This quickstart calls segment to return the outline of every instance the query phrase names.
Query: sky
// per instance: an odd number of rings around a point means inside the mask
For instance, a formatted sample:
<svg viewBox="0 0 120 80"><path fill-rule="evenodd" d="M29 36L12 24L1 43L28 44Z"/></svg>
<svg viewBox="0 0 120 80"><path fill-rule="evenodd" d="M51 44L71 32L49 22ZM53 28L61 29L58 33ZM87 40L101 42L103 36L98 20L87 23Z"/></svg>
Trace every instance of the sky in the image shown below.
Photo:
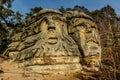
<svg viewBox="0 0 120 80"><path fill-rule="evenodd" d="M43 8L52 8L57 9L61 7L62 6L65 8L72 8L76 5L84 6L85 7L91 11L98 9L100 9L107 5L113 6L111 7L114 8L115 12L119 15L120 15L120 0L14 0L13 5L12 3L12 8L14 11L18 11L24 15L26 14L24 13L28 13L30 12L30 8L33 8L37 6L39 7L41 6Z"/></svg>

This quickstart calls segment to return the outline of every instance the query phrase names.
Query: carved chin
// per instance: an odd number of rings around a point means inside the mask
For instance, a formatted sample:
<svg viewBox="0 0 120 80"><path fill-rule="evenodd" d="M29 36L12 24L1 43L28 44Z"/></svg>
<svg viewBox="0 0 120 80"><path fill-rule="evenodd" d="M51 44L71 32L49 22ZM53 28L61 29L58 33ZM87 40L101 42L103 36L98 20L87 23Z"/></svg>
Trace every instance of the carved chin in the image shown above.
<svg viewBox="0 0 120 80"><path fill-rule="evenodd" d="M56 44L58 42L58 38L56 37L52 37L48 38L48 43L51 44Z"/></svg>

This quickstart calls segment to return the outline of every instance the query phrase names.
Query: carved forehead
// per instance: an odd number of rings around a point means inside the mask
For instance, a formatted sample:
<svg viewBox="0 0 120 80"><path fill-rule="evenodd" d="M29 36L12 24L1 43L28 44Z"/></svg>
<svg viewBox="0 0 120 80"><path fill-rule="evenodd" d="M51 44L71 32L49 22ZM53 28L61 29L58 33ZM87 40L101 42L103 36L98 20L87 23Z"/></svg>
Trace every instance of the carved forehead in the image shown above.
<svg viewBox="0 0 120 80"><path fill-rule="evenodd" d="M50 9L44 9L39 12L39 16L41 16L41 19L52 17L52 18L56 18L60 19L64 21L65 19L64 15L60 12L56 10Z"/></svg>
<svg viewBox="0 0 120 80"><path fill-rule="evenodd" d="M41 21L42 20L50 16L54 16L54 17L58 18L63 21L66 21L66 19L62 13L56 10L52 9L44 9L40 11L41 12L36 13L27 19L27 21L26 21L28 25L30 25L34 23L35 22Z"/></svg>
<svg viewBox="0 0 120 80"><path fill-rule="evenodd" d="M95 22L94 22L93 18L92 18L88 15L82 12L76 11L67 11L66 16L67 20L68 20L70 25L73 26L78 26L83 24L84 25L90 24L88 25L92 26L96 26Z"/></svg>
<svg viewBox="0 0 120 80"><path fill-rule="evenodd" d="M66 21L65 17L61 16L61 15L53 13L47 13L43 15L42 16L40 20L40 21L45 20L56 20L56 19L61 21L66 22Z"/></svg>
<svg viewBox="0 0 120 80"><path fill-rule="evenodd" d="M69 20L73 18L83 18L88 19L92 21L94 21L93 18L86 14L82 12L76 11L67 11L66 16L67 20Z"/></svg>
<svg viewBox="0 0 120 80"><path fill-rule="evenodd" d="M89 24L91 26L96 26L95 22L92 21L88 19L80 18L72 18L70 21L70 25L75 26L84 25L88 25Z"/></svg>
<svg viewBox="0 0 120 80"><path fill-rule="evenodd" d="M42 10L37 14L43 15L42 14L50 13L53 13L61 15L63 14L59 11L52 9L44 9Z"/></svg>

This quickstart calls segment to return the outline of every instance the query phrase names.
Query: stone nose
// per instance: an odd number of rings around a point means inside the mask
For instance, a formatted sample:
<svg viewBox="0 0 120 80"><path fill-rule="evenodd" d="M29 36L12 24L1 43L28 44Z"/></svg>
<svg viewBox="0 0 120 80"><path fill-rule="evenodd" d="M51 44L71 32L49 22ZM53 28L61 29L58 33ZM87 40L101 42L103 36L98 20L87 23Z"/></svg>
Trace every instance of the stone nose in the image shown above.
<svg viewBox="0 0 120 80"><path fill-rule="evenodd" d="M48 26L48 30L55 30L57 28L53 25L49 25L51 26Z"/></svg>

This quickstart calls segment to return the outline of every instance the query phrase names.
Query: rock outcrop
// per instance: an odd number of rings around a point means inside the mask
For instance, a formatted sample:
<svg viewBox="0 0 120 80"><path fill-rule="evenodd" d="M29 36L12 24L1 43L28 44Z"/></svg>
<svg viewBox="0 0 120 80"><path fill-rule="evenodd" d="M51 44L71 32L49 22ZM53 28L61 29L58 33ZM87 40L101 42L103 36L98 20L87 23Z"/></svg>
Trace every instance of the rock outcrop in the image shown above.
<svg viewBox="0 0 120 80"><path fill-rule="evenodd" d="M86 14L74 11L69 12L64 14L58 11L51 9L44 9L37 13L35 14L29 18L26 22L27 26L23 31L18 33L11 37L11 42L8 46L8 47L3 54L3 55L8 57L25 67L26 72L31 73L35 73L33 72L40 73L58 73L62 74L67 73L81 72L84 69L95 69L97 72L99 69L101 58L101 50L99 34L98 35L97 27L93 19L87 15Z"/></svg>
<svg viewBox="0 0 120 80"><path fill-rule="evenodd" d="M84 61L87 65L96 68L94 67L98 67L100 66L101 56L101 50L100 37L98 31L97 26L94 21L91 17L81 12L81 13L77 11L68 11L67 14L67 20L69 21L68 24L69 24L68 27L69 25L68 29L69 33L73 39L74 39L78 46L83 59L84 59L83 63Z"/></svg>

